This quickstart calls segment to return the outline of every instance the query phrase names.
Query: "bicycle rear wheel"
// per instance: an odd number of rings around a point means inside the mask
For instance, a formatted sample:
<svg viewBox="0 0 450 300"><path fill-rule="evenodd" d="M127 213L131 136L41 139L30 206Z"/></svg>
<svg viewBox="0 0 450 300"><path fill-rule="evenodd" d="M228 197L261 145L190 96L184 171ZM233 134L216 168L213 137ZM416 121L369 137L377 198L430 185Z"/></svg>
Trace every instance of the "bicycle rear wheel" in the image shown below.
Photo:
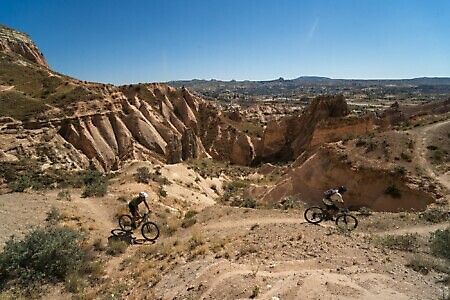
<svg viewBox="0 0 450 300"><path fill-rule="evenodd" d="M355 229L357 227L358 223L357 218L351 215L344 214L337 217L335 222L338 228L339 228L346 231L351 231Z"/></svg>
<svg viewBox="0 0 450 300"><path fill-rule="evenodd" d="M119 220L119 225L122 230L127 231L131 231L133 230L132 223L133 225L132 217L129 215L120 215Z"/></svg>
<svg viewBox="0 0 450 300"><path fill-rule="evenodd" d="M324 218L324 212L322 208L315 206L314 206L305 210L304 216L307 221L308 222L314 224L320 223Z"/></svg>
<svg viewBox="0 0 450 300"><path fill-rule="evenodd" d="M143 237L147 240L152 241L156 240L159 236L160 232L158 227L155 223L151 222L146 222L146 223L142 225L141 232Z"/></svg>

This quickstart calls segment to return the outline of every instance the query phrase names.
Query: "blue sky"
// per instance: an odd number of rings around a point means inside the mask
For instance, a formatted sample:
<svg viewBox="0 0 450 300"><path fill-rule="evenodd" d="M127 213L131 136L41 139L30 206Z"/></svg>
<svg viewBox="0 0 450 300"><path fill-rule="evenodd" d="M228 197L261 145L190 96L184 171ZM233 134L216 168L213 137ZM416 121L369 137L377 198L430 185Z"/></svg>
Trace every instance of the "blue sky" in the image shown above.
<svg viewBox="0 0 450 300"><path fill-rule="evenodd" d="M304 75L325 76L335 78L382 79L423 77L450 77L450 1L446 0L277 0L231 0L227 1L211 0L147 0L0 0L0 23L28 34L44 54L49 64L54 70L79 79L107 83L120 84L188 79L253 80L268 80L282 77L289 79Z"/></svg>

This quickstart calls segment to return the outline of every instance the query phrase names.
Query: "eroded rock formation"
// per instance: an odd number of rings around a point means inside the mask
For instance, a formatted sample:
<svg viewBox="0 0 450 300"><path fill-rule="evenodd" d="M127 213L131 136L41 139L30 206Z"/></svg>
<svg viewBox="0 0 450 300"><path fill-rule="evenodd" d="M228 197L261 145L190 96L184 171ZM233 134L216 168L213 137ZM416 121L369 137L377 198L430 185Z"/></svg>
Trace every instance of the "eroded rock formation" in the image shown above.
<svg viewBox="0 0 450 300"><path fill-rule="evenodd" d="M10 53L14 53L32 62L45 67L49 67L43 55L36 46L26 34L12 29L2 25L0 25L0 52Z"/></svg>

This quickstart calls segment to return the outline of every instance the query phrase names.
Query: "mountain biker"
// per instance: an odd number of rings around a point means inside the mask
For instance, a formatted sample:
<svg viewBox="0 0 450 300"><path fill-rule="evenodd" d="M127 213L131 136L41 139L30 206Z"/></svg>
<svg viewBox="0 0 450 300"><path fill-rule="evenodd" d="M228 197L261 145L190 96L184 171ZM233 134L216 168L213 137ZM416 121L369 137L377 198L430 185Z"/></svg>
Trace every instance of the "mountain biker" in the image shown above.
<svg viewBox="0 0 450 300"><path fill-rule="evenodd" d="M331 213L333 218L334 218L337 212L342 208L344 201L342 197L342 194L346 192L347 188L345 186L341 186L336 189L330 189L325 192L324 193L324 197L322 200L326 207L327 211Z"/></svg>
<svg viewBox="0 0 450 300"><path fill-rule="evenodd" d="M146 200L148 196L149 195L145 192L140 192L139 195L129 202L129 210L133 217L133 227L135 227L135 221L142 217L139 210L139 203L140 205L143 201L148 211L150 211L149 205L148 204Z"/></svg>

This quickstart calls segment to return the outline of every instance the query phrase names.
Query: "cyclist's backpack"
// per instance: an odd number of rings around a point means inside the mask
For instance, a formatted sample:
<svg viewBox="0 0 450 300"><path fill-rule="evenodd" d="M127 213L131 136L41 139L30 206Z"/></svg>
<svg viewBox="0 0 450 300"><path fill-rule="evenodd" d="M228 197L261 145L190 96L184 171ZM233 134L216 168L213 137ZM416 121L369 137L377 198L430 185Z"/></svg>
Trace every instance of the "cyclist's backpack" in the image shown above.
<svg viewBox="0 0 450 300"><path fill-rule="evenodd" d="M336 192L335 191L334 189L330 189L324 192L324 198L329 199L331 195L332 195Z"/></svg>

